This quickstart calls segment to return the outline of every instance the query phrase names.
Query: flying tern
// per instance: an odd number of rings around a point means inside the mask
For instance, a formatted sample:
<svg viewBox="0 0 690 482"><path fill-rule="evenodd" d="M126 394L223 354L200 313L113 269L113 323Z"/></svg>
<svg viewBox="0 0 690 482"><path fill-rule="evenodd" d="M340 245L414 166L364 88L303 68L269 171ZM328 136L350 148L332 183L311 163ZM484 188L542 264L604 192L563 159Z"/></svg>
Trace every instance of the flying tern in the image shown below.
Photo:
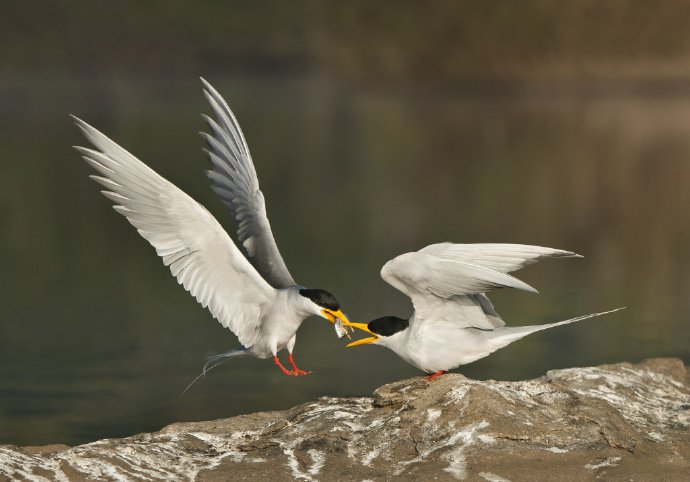
<svg viewBox="0 0 690 482"><path fill-rule="evenodd" d="M463 244L441 243L428 246L416 252L405 253L387 262L380 271L382 279L409 297L415 309L410 320L388 315L365 323L349 324L374 336L349 343L348 347L366 344L380 345L390 349L407 362L421 370L431 374L427 379L432 380L449 370L485 357L497 350L534 332L614 312L620 309L586 315L554 323L534 326L508 327L498 314L485 293L495 288L508 287L537 292L532 286L507 274L545 258L569 257L576 258L582 257L569 251L536 246L513 244Z"/></svg>
<svg viewBox="0 0 690 482"><path fill-rule="evenodd" d="M125 217L153 247L179 283L224 326L237 336L242 347L211 358L215 360L248 354L262 359L271 357L283 374L294 376L311 373L298 368L292 356L298 329L307 316L318 315L339 326L349 323L334 295L322 289L308 289L294 282L276 245L267 216L264 199L246 141L235 117L222 97L209 83L202 79L205 95L215 114L215 120L204 115L211 133L201 133L208 145L206 151L213 167L207 172L213 188L238 222L237 236L247 252L245 257L214 217L203 206L98 130L76 117L74 121L94 148L74 147L98 174L89 176L104 187L103 194L114 203L114 209ZM279 361L278 352L284 349L288 351L289 370Z"/></svg>

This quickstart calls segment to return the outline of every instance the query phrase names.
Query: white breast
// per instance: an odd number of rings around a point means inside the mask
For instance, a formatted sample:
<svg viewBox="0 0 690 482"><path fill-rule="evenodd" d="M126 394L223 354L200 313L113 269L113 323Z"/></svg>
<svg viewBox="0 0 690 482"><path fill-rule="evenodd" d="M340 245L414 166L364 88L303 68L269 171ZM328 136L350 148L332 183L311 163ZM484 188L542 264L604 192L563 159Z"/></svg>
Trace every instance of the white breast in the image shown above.
<svg viewBox="0 0 690 482"><path fill-rule="evenodd" d="M426 324L408 329L389 337L382 337L377 343L390 349L410 364L426 372L431 373L441 370L446 371L482 358L495 350L487 344L486 333L477 329L460 327L451 322L438 322L431 324Z"/></svg>
<svg viewBox="0 0 690 482"><path fill-rule="evenodd" d="M274 352L282 350L296 333L302 323L310 314L302 309L301 305L302 297L298 294L296 289L279 290L275 301L264 317L256 343L250 349L251 353L260 358L267 358L272 357Z"/></svg>

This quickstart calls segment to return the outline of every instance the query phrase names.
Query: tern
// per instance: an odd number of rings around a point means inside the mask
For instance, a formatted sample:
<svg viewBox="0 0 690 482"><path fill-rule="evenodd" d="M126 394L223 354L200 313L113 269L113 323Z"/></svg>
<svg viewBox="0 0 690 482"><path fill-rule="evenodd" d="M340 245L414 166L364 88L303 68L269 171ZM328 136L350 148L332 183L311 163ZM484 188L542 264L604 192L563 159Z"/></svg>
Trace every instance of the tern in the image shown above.
<svg viewBox="0 0 690 482"><path fill-rule="evenodd" d="M211 133L201 133L209 146L205 149L213 167L207 172L213 188L238 222L238 238L248 254L246 258L210 212L189 196L98 130L75 116L74 121L95 149L74 146L84 159L98 174L89 176L104 187L103 194L114 203L114 209L125 217L153 247L179 283L224 326L236 335L242 347L210 358L216 360L248 354L263 359L271 357L283 374L293 376L311 373L298 368L292 356L298 329L307 316L318 315L334 323L349 323L334 295L322 289L308 289L296 283L287 268L275 242L266 212L265 202L246 141L235 117L222 97L209 83L203 79L204 93L215 114L216 120L204 115ZM278 352L284 349L288 351L289 370L279 361Z"/></svg>
<svg viewBox="0 0 690 482"><path fill-rule="evenodd" d="M365 323L352 323L348 324L374 336L351 342L348 347L366 344L380 345L390 349L407 362L430 375L427 379L432 380L449 370L478 360L511 343L535 332L617 311L623 308L578 317L545 325L509 327L498 314L485 293L496 288L508 287L537 292L532 286L508 274L542 259L563 257L582 258L573 252L537 246L513 244L463 244L441 243L428 246L416 252L405 253L387 262L380 271L382 279L409 297L415 309L410 320L388 315Z"/></svg>

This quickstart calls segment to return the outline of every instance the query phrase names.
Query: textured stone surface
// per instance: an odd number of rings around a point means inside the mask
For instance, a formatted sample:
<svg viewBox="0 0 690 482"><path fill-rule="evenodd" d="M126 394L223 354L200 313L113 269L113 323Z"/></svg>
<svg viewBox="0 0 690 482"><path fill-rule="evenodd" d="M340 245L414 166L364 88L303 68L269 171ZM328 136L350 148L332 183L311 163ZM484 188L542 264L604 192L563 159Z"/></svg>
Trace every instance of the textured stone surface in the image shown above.
<svg viewBox="0 0 690 482"><path fill-rule="evenodd" d="M476 480L480 481L589 480L690 480L690 384L686 367L676 359L653 359L634 366L628 363L550 371L542 378L519 382L475 381L453 373L429 383L419 377L379 387L372 398L324 398L281 412L267 412L207 422L173 424L156 433L115 440L106 440L71 448L63 446L29 447L0 446L0 480L193 480L212 481L241 480Z"/></svg>

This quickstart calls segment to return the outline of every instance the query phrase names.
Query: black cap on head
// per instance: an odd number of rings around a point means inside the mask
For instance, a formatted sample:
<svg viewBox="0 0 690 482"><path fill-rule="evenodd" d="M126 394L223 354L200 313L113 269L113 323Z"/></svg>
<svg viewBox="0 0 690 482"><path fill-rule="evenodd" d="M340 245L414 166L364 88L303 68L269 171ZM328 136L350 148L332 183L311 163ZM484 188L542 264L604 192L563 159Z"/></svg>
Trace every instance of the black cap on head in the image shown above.
<svg viewBox="0 0 690 482"><path fill-rule="evenodd" d="M382 336L390 336L409 327L409 320L402 319L394 316L386 316L384 317L378 318L369 322L367 326L372 333Z"/></svg>
<svg viewBox="0 0 690 482"><path fill-rule="evenodd" d="M334 311L340 310L340 305L338 301L335 296L328 292L324 290L318 289L300 289L299 293L304 297L308 298L316 304L324 308Z"/></svg>

